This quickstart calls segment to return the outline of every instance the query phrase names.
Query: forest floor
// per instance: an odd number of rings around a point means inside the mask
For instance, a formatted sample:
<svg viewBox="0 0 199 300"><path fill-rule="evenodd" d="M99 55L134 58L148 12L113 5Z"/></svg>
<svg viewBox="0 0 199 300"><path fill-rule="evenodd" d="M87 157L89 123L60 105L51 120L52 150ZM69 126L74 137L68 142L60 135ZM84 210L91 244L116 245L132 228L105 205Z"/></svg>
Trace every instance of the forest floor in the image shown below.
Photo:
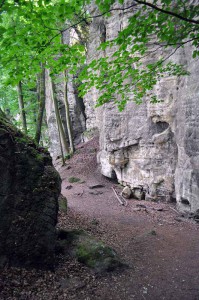
<svg viewBox="0 0 199 300"><path fill-rule="evenodd" d="M175 205L170 203L158 203L129 199L127 206L121 206L113 192L112 187L119 191L121 187L117 184L107 179L101 175L96 162L96 153L98 149L98 142L96 138L79 146L76 153L67 163L64 167L57 163L57 167L62 177L62 194L68 198L68 213L59 212L59 222L58 226L67 230L78 228L82 228L97 239L102 241L116 250L121 259L128 267L103 274L97 273L79 263L76 259L63 255L59 257L59 264L54 272L22 269L16 268L6 269L2 272L0 282L0 299L62 300L60 299L75 300L121 300L199 300L199 225L189 219L183 218L181 214L175 211ZM71 177L78 177L81 181L71 183Z"/></svg>

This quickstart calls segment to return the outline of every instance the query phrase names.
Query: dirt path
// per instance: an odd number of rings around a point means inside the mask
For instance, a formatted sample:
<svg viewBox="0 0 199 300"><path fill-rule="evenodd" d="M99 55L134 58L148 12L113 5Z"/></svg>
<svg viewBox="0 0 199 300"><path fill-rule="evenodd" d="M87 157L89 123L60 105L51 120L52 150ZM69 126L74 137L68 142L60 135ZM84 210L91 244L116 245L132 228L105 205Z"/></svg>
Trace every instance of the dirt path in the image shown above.
<svg viewBox="0 0 199 300"><path fill-rule="evenodd" d="M199 244L198 225L182 217L171 208L175 207L170 204L151 203L144 201L129 200L127 207L121 206L117 200L112 190L112 186L119 189L117 185L102 176L97 168L95 154L97 147L97 140L88 143L78 150L79 153L68 163L71 168L62 169L61 174L64 179L62 193L68 198L69 216L76 218L76 224L90 232L117 250L118 254L122 257L123 261L129 265L129 269L117 275L113 274L100 280L97 284L98 288L91 292L87 289L88 299L185 299L183 300L199 299ZM69 183L68 180L72 176L80 178L82 183ZM102 186L98 188L90 188L97 184ZM67 226L67 221L63 225Z"/></svg>
<svg viewBox="0 0 199 300"><path fill-rule="evenodd" d="M119 191L120 187L102 176L97 168L96 159L96 153L98 146L97 138L77 148L77 155L68 161L65 167L57 166L63 179L62 192L68 199L68 214L60 212L59 221L59 226L66 229L83 228L89 233L113 247L129 268L101 275L94 273L70 257L60 256L59 265L55 272L35 271L14 268L2 272L0 280L0 299L60 300L64 299L71 300L107 300L111 299L118 300L194 300L199 300L199 225L182 217L172 209L175 207L170 204L154 203L143 201L129 200L127 207L121 206L117 200L112 190L113 185ZM79 182L69 183L71 177L80 178ZM100 186L94 188L95 184Z"/></svg>

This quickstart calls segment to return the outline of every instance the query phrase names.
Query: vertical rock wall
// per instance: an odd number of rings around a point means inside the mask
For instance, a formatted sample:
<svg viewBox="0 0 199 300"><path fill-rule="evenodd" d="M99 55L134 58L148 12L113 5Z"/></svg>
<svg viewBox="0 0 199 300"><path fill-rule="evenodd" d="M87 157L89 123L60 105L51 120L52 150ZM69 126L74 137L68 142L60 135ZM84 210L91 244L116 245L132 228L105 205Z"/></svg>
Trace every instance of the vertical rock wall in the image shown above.
<svg viewBox="0 0 199 300"><path fill-rule="evenodd" d="M175 120L175 135L178 148L177 166L175 172L175 185L177 201L179 209L182 210L194 212L199 209L199 80L198 82L199 74L199 64L198 60L192 60L190 48L187 46L182 54L182 59L191 75L182 79L178 87L178 93L175 99L175 107L176 111Z"/></svg>
<svg viewBox="0 0 199 300"><path fill-rule="evenodd" d="M188 46L183 50L178 51L172 58L175 62L183 63L191 73L191 75L180 79L173 77L164 78L156 88L156 92L160 99L164 99L164 102L159 104L151 104L146 100L139 106L132 102L128 103L124 111L121 114L114 105L109 103L98 109L94 109L94 105L98 96L97 92L94 88L86 95L85 100L87 119L87 128L91 128L97 125L100 131L100 151L98 155L98 160L101 166L101 173L108 177L112 177L117 176L118 181L125 185L129 185L134 191L136 195L141 195L144 191L146 199L155 198L168 200L177 199L179 209L184 211L193 212L199 209L199 107L198 103L199 99L199 84L197 79L199 75L199 68L198 61L194 61L191 56L191 50ZM88 61L104 54L96 51L96 49L105 35L106 40L113 39L126 23L128 16L133 13L128 10L128 13L116 12L106 20L99 18L94 19L90 27L90 41L88 44ZM92 5L90 9L92 16L97 13L96 8ZM111 55L108 49L105 55Z"/></svg>

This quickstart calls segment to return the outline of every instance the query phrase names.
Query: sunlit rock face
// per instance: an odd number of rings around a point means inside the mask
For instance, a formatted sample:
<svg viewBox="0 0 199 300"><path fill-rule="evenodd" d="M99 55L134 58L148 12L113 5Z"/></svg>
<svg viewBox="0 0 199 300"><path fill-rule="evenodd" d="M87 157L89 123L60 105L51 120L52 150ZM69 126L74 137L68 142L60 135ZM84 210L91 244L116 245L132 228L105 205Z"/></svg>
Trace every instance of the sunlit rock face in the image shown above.
<svg viewBox="0 0 199 300"><path fill-rule="evenodd" d="M101 166L101 170L102 174L108 177L112 177L117 176L118 181L125 185L129 186L135 191L145 192L145 199L159 199L168 201L176 199L179 210L190 212L196 212L199 208L199 80L199 65L198 61L192 59L192 49L188 46L182 50L178 50L172 57L172 60L179 63L183 64L192 75L180 78L172 77L165 78L156 86L155 91L159 98L165 100L161 103L157 104L151 104L146 98L141 105L136 105L133 101L129 101L124 111L120 113L116 107L111 103L107 104L100 108L94 109L94 105L98 96L97 90L93 89L86 95L85 100L87 119L87 130L97 125L100 131L100 151L98 154L98 161ZM96 51L96 47L100 44L101 38L105 34L107 40L113 39L119 30L125 26L128 17L132 12L124 13L115 11L113 15L105 20L96 17L90 27L90 41L88 44L88 61L103 54ZM96 8L91 5L90 10L93 15L97 14ZM111 55L108 49L105 55Z"/></svg>
<svg viewBox="0 0 199 300"><path fill-rule="evenodd" d="M55 263L55 248L57 236L56 229L58 209L58 199L61 188L61 180L59 175L52 165L52 160L48 152L42 148L38 148L33 142L11 125L0 110L0 267L4 261L12 265L21 266L43 268L53 268Z"/></svg>

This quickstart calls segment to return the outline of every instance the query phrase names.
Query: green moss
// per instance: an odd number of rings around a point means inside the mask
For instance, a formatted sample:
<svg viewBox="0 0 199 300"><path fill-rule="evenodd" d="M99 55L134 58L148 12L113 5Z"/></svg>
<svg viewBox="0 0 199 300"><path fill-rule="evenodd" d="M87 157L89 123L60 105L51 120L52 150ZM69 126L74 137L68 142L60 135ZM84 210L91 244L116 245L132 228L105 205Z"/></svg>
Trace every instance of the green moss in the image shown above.
<svg viewBox="0 0 199 300"><path fill-rule="evenodd" d="M58 247L61 251L65 253L69 253L76 257L78 261L93 269L97 272L111 271L118 267L123 265L118 258L116 252L111 248L105 245L103 242L95 240L95 239L82 230L78 230L66 231L61 228L58 232Z"/></svg>
<svg viewBox="0 0 199 300"><path fill-rule="evenodd" d="M42 154L37 151L39 150L35 150L37 149L31 147L29 150L30 150L32 156L39 162L43 162L43 155Z"/></svg>
<svg viewBox="0 0 199 300"><path fill-rule="evenodd" d="M10 122L7 118L5 114L0 110L0 126L6 128L6 130L12 133L13 135L17 133L18 132L19 132L17 128L12 124Z"/></svg>
<svg viewBox="0 0 199 300"><path fill-rule="evenodd" d="M59 210L63 212L67 212L67 199L65 197L61 196L60 198L59 196Z"/></svg>
<svg viewBox="0 0 199 300"><path fill-rule="evenodd" d="M117 258L115 251L101 242L99 242L89 237L85 237L78 245L76 251L77 260L91 268L94 268L95 270L100 272L105 271L110 271L114 269L116 267L120 265L120 263Z"/></svg>
<svg viewBox="0 0 199 300"><path fill-rule="evenodd" d="M21 132L16 135L18 136L15 136L15 140L17 143L28 144L34 145L36 149L36 145L32 139L26 135L21 133Z"/></svg>
<svg viewBox="0 0 199 300"><path fill-rule="evenodd" d="M78 182L82 179L75 177L70 177L68 180L69 183L73 183Z"/></svg>

